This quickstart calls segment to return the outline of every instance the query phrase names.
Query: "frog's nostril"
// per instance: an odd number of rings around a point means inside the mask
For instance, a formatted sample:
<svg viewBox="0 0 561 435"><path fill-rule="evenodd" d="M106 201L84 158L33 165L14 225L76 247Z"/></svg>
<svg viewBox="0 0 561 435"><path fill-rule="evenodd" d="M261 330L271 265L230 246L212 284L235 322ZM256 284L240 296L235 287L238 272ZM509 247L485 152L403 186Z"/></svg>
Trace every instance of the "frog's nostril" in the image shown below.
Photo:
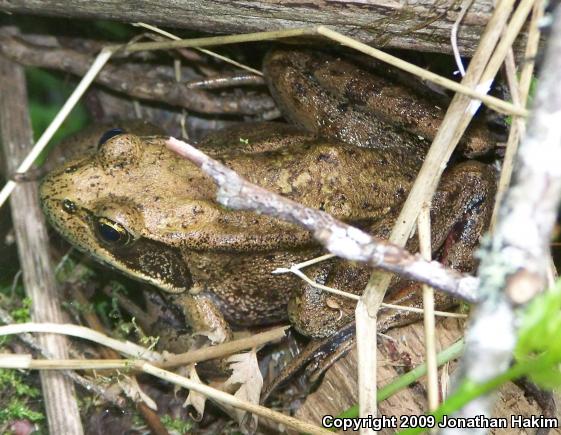
<svg viewBox="0 0 561 435"><path fill-rule="evenodd" d="M62 199L62 208L66 213L71 214L75 213L77 211L77 207L75 203L72 201L68 199L64 199L63 201Z"/></svg>

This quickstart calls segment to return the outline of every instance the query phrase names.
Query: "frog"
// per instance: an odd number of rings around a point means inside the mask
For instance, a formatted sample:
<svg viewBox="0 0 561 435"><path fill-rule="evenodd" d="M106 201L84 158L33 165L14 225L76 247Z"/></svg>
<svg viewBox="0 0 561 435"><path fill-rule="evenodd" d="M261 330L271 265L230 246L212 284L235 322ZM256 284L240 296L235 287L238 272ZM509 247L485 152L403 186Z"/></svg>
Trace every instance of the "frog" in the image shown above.
<svg viewBox="0 0 561 435"><path fill-rule="evenodd" d="M217 344L231 339L235 328L270 325L288 320L300 334L317 340L331 336L353 320L354 301L328 294L290 274L271 274L275 270L324 254L311 233L291 223L251 212L228 210L216 202L216 185L195 166L166 149L166 135L140 135L119 127L103 134L81 155L66 162L46 176L40 187L41 205L51 225L74 246L106 265L155 288L181 320L181 326L188 335L202 334ZM252 182L307 206L324 211L345 222L383 238L387 237L430 145L430 133L421 133L411 120L393 123L356 96L356 70L351 61L330 54L309 50L275 48L266 55L263 69L272 95L288 123L276 122L243 123L209 134L196 146ZM495 186L495 173L489 165L468 159L446 170L431 205L432 241L433 251L445 252L449 265L469 271L476 265L472 253L482 231L488 226ZM331 259L305 270L318 283L361 294L371 271L365 266ZM360 88L369 77L385 90L397 88L418 107L432 106L420 97L416 97L401 84L393 83L368 71L360 70ZM326 67L333 76L336 90L329 89L325 72ZM171 337L168 344L172 350L185 344ZM413 237L408 249L416 250ZM405 297L394 291L396 301Z"/></svg>

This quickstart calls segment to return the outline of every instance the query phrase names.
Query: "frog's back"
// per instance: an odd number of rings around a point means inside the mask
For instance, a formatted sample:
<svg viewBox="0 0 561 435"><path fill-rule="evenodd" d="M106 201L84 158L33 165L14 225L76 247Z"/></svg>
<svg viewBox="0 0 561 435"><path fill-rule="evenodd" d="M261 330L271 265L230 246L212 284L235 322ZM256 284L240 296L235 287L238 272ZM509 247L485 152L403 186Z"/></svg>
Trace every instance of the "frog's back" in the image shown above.
<svg viewBox="0 0 561 435"><path fill-rule="evenodd" d="M277 123L260 123L247 128L236 127L210 134L201 145L204 150L220 157L221 161L252 182L307 206L323 210L344 221L375 221L385 216L404 200L421 163L420 159L403 149L392 150L362 148L348 144L316 137L289 125Z"/></svg>

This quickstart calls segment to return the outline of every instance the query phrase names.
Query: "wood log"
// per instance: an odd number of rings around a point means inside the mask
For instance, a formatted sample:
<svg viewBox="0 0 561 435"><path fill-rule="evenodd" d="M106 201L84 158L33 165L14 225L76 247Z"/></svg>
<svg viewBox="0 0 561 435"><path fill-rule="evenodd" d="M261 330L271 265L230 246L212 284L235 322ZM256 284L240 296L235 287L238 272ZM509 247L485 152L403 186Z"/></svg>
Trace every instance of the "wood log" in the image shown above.
<svg viewBox="0 0 561 435"><path fill-rule="evenodd" d="M31 317L34 322L46 322L63 323L63 315L48 249L48 238L45 220L39 205L37 182L28 182L17 186L12 195L10 202L14 229L18 246L18 251L26 294L32 301ZM0 56L0 93L2 97L0 104L0 139L2 143L8 174L13 173L30 150L33 143L31 125L27 105L27 90L22 66ZM43 371L40 375L44 402L48 423L49 433L54 434L83 435L83 430L73 384L63 373L54 371ZM52 334L42 334L37 338L40 345L56 358L64 359L68 357L66 337Z"/></svg>
<svg viewBox="0 0 561 435"><path fill-rule="evenodd" d="M324 415L336 416L358 402L357 369L357 353L355 349L329 369L318 389L308 396L304 404L296 413L296 417L311 423L320 424ZM394 329L387 334L390 338L380 337L378 349L378 370L379 386L385 385L400 376L403 371L408 371L425 360L423 323L416 323L405 327ZM408 388L400 391L378 405L378 417L384 416L388 417L396 416L399 424L401 416L423 415L428 407L426 397L426 376ZM525 392L516 385L510 382L500 387L499 396L492 417L504 417L510 422L510 415L521 415L525 417L538 416L545 413L533 397L526 397ZM448 318L437 322L437 342L439 351L451 345L463 335L463 325L459 320ZM449 367L439 368L439 387L442 388L442 380L449 380L458 364L453 361ZM513 428L490 430L493 435L512 433ZM387 428L378 432L382 435L389 435L396 432L396 428ZM551 430L551 434L559 434L560 430ZM350 430L342 433L358 433Z"/></svg>
<svg viewBox="0 0 561 435"><path fill-rule="evenodd" d="M128 22L144 22L155 25L196 30L211 33L241 33L325 25L373 46L380 47L451 53L450 32L461 8L462 1L457 0L407 0L403 1L361 0L240 0L234 1L212 0L203 1L197 0L169 0L140 2L133 0L101 0L97 1L77 0L62 2L55 0L0 0L0 10L7 12L77 18L104 19ZM458 34L458 47L463 56L472 54L478 43L480 35L493 10L493 0L474 0L462 21ZM520 36L518 44L526 37Z"/></svg>

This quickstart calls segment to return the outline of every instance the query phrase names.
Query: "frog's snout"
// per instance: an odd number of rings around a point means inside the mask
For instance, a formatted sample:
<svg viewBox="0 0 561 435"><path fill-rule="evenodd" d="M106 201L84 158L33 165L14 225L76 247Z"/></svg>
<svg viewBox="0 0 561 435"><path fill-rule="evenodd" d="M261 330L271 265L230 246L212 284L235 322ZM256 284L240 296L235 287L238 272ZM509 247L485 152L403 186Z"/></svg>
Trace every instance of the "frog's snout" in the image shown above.
<svg viewBox="0 0 561 435"><path fill-rule="evenodd" d="M39 198L44 211L49 218L53 207L57 201L55 198L56 196L53 187L56 183L56 179L54 179L53 175L49 173L41 182L39 188Z"/></svg>

